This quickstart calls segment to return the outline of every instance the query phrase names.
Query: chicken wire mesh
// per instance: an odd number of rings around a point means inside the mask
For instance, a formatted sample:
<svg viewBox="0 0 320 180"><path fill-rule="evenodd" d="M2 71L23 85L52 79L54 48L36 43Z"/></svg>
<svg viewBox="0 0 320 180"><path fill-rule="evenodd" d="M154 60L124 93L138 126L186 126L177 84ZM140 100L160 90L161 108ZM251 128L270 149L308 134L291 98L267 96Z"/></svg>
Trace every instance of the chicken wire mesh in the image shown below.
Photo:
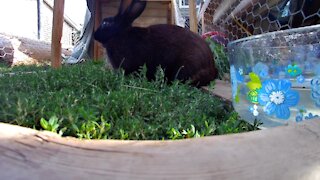
<svg viewBox="0 0 320 180"><path fill-rule="evenodd" d="M320 23L320 0L231 0L227 1L219 0L211 0L203 16L204 20L204 32L214 31L218 31L224 34L227 40L230 41L250 36L275 31L295 28L318 24Z"/></svg>
<svg viewBox="0 0 320 180"><path fill-rule="evenodd" d="M14 53L14 49L10 41L6 38L3 37L5 36L0 35L0 63L6 64L7 65L11 65L13 62Z"/></svg>
<svg viewBox="0 0 320 180"><path fill-rule="evenodd" d="M228 42L242 38L270 32L307 26L318 24L320 24L320 0L227 0L209 0L209 2L205 9L204 13L199 15L202 19L198 21L199 32L208 42L215 56L215 62L219 72L219 77L229 79L228 75L229 73L229 64L226 52L226 46Z"/></svg>

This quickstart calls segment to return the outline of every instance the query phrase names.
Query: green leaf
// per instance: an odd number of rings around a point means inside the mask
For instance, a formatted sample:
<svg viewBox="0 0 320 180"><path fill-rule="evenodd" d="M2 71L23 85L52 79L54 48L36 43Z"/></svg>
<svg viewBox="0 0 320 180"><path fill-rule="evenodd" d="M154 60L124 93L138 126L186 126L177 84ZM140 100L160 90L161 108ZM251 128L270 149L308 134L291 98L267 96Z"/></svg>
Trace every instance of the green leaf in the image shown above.
<svg viewBox="0 0 320 180"><path fill-rule="evenodd" d="M77 132L81 131L80 130L77 125L73 123L71 126L73 129L74 130Z"/></svg>
<svg viewBox="0 0 320 180"><path fill-rule="evenodd" d="M184 131L186 135L186 131L184 129L181 134L178 130L174 129L176 128L172 128L166 133L169 135L169 139L175 140L178 139L182 139L182 134Z"/></svg>
<svg viewBox="0 0 320 180"><path fill-rule="evenodd" d="M59 124L55 124L54 126L53 124L51 131L53 132L57 132L58 127L59 129Z"/></svg>
<svg viewBox="0 0 320 180"><path fill-rule="evenodd" d="M119 130L120 134L121 137L119 138L122 140L124 140L128 139L129 136L128 133L127 133L122 129Z"/></svg>
<svg viewBox="0 0 320 180"><path fill-rule="evenodd" d="M48 121L43 118L40 119L40 124L41 126L44 130L48 130L49 126Z"/></svg>
<svg viewBox="0 0 320 180"><path fill-rule="evenodd" d="M235 98L235 102L238 103L240 102L240 98L239 95L240 91L240 87L238 87L237 90Z"/></svg>
<svg viewBox="0 0 320 180"><path fill-rule="evenodd" d="M192 137L197 138L201 137L198 131L197 130L194 136Z"/></svg>
<svg viewBox="0 0 320 180"><path fill-rule="evenodd" d="M196 131L195 126L191 124L191 129L188 129L188 134L193 137Z"/></svg>
<svg viewBox="0 0 320 180"><path fill-rule="evenodd" d="M256 90L261 88L262 86L259 76L254 73L249 73L249 78L252 80L247 83L247 87L251 90Z"/></svg>
<svg viewBox="0 0 320 180"><path fill-rule="evenodd" d="M58 125L58 118L56 116L52 116L49 120L49 124L52 126L56 125L57 123Z"/></svg>
<svg viewBox="0 0 320 180"><path fill-rule="evenodd" d="M62 136L67 129L67 127L63 127L65 128L60 129L58 134L61 136Z"/></svg>
<svg viewBox="0 0 320 180"><path fill-rule="evenodd" d="M111 124L107 123L105 125L105 131L109 131L111 128Z"/></svg>

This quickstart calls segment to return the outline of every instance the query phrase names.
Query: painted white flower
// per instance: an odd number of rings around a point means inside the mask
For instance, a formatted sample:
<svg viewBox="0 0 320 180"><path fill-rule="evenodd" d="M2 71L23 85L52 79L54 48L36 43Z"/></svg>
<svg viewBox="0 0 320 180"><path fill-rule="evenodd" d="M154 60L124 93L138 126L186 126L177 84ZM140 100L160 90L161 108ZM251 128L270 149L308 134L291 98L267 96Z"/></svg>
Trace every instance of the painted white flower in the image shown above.
<svg viewBox="0 0 320 180"><path fill-rule="evenodd" d="M283 103L285 99L284 95L282 91L273 91L269 96L271 102L276 103L274 104L279 105Z"/></svg>
<svg viewBox="0 0 320 180"><path fill-rule="evenodd" d="M250 108L250 110L254 116L258 116L259 114L258 110L258 106L255 104L254 103L253 107Z"/></svg>
<svg viewBox="0 0 320 180"><path fill-rule="evenodd" d="M240 75L243 75L243 69L241 68L240 67L238 71Z"/></svg>
<svg viewBox="0 0 320 180"><path fill-rule="evenodd" d="M254 110L253 113L254 116L258 116L259 114L260 113L256 110Z"/></svg>

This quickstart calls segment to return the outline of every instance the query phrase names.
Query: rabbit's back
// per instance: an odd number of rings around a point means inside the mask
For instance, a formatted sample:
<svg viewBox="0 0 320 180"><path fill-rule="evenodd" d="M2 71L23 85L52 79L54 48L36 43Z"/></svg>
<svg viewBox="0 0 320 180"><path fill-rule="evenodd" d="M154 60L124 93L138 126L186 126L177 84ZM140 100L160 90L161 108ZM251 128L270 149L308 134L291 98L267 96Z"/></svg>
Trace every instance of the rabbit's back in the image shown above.
<svg viewBox="0 0 320 180"><path fill-rule="evenodd" d="M150 37L154 51L153 53L154 55L153 63L159 64L165 68L169 80L176 78L180 80L186 80L191 79L193 84L198 86L207 85L211 81L215 79L217 75L216 70L214 64L214 60L213 55L207 43L198 35L186 29L177 26L164 24L162 25L155 25L148 27L149 31Z"/></svg>
<svg viewBox="0 0 320 180"><path fill-rule="evenodd" d="M183 80L191 80L193 85L200 86L207 85L208 83L216 78L216 70L214 66L213 55L206 42L199 36L186 29L177 26L164 24L162 25L154 25L147 28L134 27L130 28L114 37L105 45L110 61L114 68L123 68L127 74L138 70L142 66L146 63L147 69L147 76L149 79L153 79L157 69L160 65L165 71L165 75L169 82L175 79Z"/></svg>

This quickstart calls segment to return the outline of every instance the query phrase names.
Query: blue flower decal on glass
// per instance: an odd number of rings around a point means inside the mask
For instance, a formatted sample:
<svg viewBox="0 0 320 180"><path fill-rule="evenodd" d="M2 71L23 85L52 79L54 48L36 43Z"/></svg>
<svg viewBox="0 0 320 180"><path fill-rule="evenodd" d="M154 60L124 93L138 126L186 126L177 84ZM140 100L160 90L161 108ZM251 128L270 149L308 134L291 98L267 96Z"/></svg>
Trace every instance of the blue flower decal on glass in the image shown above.
<svg viewBox="0 0 320 180"><path fill-rule="evenodd" d="M297 80L298 83L304 83L305 81L305 77L303 75L299 75L296 80Z"/></svg>
<svg viewBox="0 0 320 180"><path fill-rule="evenodd" d="M318 76L320 76L320 64L319 64L315 66L314 69L314 73Z"/></svg>
<svg viewBox="0 0 320 180"><path fill-rule="evenodd" d="M230 68L231 83L232 85L232 95L233 99L236 99L237 94L238 90L238 84L237 79L235 66L234 68L233 64Z"/></svg>
<svg viewBox="0 0 320 180"><path fill-rule="evenodd" d="M311 113L309 113L306 117L305 115L305 119L308 120L315 119L313 118L317 118L320 116L318 115L314 115Z"/></svg>
<svg viewBox="0 0 320 180"><path fill-rule="evenodd" d="M288 65L287 69L286 67L286 72L289 76L294 77L299 76L302 72L301 68L296 65L290 65L292 64Z"/></svg>
<svg viewBox="0 0 320 180"><path fill-rule="evenodd" d="M243 73L243 68L239 68L238 71L235 71L236 77L238 82L239 81L240 82L244 82L244 76L243 75L244 71Z"/></svg>
<svg viewBox="0 0 320 180"><path fill-rule="evenodd" d="M314 102L316 106L320 108L320 77L317 77L311 80L311 97Z"/></svg>
<svg viewBox="0 0 320 180"><path fill-rule="evenodd" d="M260 62L256 64L253 68L253 72L259 76L259 77L264 78L268 78L269 76L269 67L265 64Z"/></svg>
<svg viewBox="0 0 320 180"><path fill-rule="evenodd" d="M267 80L262 83L262 87L259 92L258 99L259 104L263 106L264 106L264 111L269 115L273 115L275 114L277 118L282 119L288 119L290 116L290 112L289 108L298 104L300 98L299 93L293 90L291 90L291 82L288 80L275 80L271 79L273 80Z"/></svg>
<svg viewBox="0 0 320 180"><path fill-rule="evenodd" d="M241 76L244 74L243 69L244 68L239 68L239 70L238 71Z"/></svg>
<svg viewBox="0 0 320 180"><path fill-rule="evenodd" d="M304 114L308 112L307 111L305 107L303 106L298 106L297 108L298 112L296 116L296 122L300 122L303 121L304 117Z"/></svg>
<svg viewBox="0 0 320 180"><path fill-rule="evenodd" d="M313 68L312 65L309 61L305 61L304 66L304 71L312 71Z"/></svg>
<svg viewBox="0 0 320 180"><path fill-rule="evenodd" d="M295 119L296 119L296 122L300 122L303 121L303 114L302 113L298 113Z"/></svg>

